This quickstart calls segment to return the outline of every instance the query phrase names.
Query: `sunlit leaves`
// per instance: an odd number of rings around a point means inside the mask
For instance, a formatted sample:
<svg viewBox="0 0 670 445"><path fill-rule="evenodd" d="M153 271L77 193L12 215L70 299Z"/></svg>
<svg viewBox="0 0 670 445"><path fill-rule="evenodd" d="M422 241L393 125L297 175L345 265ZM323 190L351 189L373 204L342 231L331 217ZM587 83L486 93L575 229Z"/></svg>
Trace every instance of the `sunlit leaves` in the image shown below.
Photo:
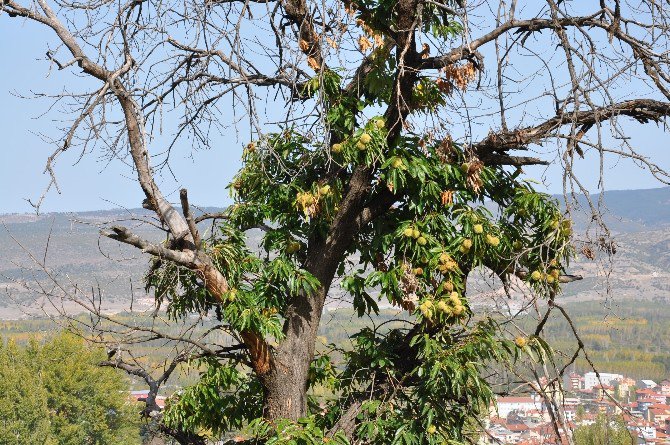
<svg viewBox="0 0 670 445"><path fill-rule="evenodd" d="M340 142L341 150L334 159L345 164L358 165L356 164L377 165L382 162L387 143L386 139L387 133L385 123L382 118L378 118L369 120L363 127L358 129L350 136L345 138Z"/></svg>
<svg viewBox="0 0 670 445"><path fill-rule="evenodd" d="M550 296L561 290L558 282L572 252L570 245L571 228L554 199L537 191L506 167L484 164L467 145L454 142L450 136L421 132L407 123L398 134L388 132L396 124L370 112L371 106L388 104L396 74L390 52L380 46L396 18L389 2L369 0L359 5L367 10L365 23L353 3L347 5L368 37L377 36L367 75L361 80L362 96L344 94L347 80L329 69L301 84L300 96L316 98L325 110L319 121L320 129L299 124L262 136L244 149L243 166L229 187L235 202L202 247L226 277L231 289L218 301L205 291L200 276L159 262L148 279L160 302L165 301L175 319L193 312L217 315L232 332L255 332L278 344L284 339L283 322L296 314L290 304L326 294L332 278L360 317L379 312L380 302L404 309L403 314L383 327L373 326L352 333L350 346L329 345L344 360L335 364L327 354L319 355L310 365L307 387L328 392L321 404L311 403L306 417L298 421L278 420L271 423L260 420L256 404L239 411L243 395L255 403L263 394L242 360L230 366L207 362L199 383L176 398L167 418L193 429L212 424L216 432L235 429L266 444L340 442L342 436L325 437L349 402L361 401L356 417L358 437L371 444L454 444L467 442L470 426L492 405L493 393L482 372L489 364L511 365L522 359L543 363L552 359L552 351L540 337L525 337L522 346L506 338L500 326L476 311L465 287L470 272L484 268L505 281L524 279L539 296ZM429 114L441 107L454 88L463 90L477 77L474 63L448 67L439 77L418 77L407 108ZM357 226L331 266L337 272L322 283L307 271L323 258L313 253L338 241L338 218L358 205L360 213L344 221ZM427 5L422 24L427 32L445 40L460 32L460 25L442 11ZM359 201L345 201L355 174L366 178ZM246 245L250 231L261 234L258 252ZM226 414L215 420L215 411Z"/></svg>
<svg viewBox="0 0 670 445"><path fill-rule="evenodd" d="M337 72L330 70L324 70L313 77L302 86L304 95L312 96L320 92L324 94L326 100L333 102L338 100L340 96L341 78Z"/></svg>
<svg viewBox="0 0 670 445"><path fill-rule="evenodd" d="M414 102L414 105L417 109L427 111L434 111L441 106L445 105L446 102L444 92L436 82L428 78L421 78L415 87L412 98Z"/></svg>
<svg viewBox="0 0 670 445"><path fill-rule="evenodd" d="M188 431L199 431L208 430L214 438L228 431L239 429L246 425L246 420L260 417L262 405L260 384L254 379L232 366L222 365L214 360L203 360L198 363L203 370L197 383L177 393L170 398L163 417L165 424Z"/></svg>
<svg viewBox="0 0 670 445"><path fill-rule="evenodd" d="M245 430L246 435L257 439L261 443L268 445L318 445L327 443L335 445L346 445L349 443L341 432L333 435L329 437L321 426L316 423L313 417L307 417L298 421L293 421L286 419L281 419L276 422L267 422L260 418L253 420Z"/></svg>
<svg viewBox="0 0 670 445"><path fill-rule="evenodd" d="M373 55L373 62L371 70L365 78L365 96L368 101L373 104L381 104L390 102L394 76L395 66L395 58L389 57L389 53L383 49L377 49Z"/></svg>
<svg viewBox="0 0 670 445"><path fill-rule="evenodd" d="M358 414L358 437L365 437L369 443L389 444L394 443L434 444L466 442L468 425L473 418L486 412L493 399L493 394L489 385L482 376L482 371L490 362L508 360L510 355L496 338L497 327L492 320L476 324L468 333L437 333L429 331L408 335L406 330L393 329L383 335L366 329L354 337L354 350L348 354L347 370L343 375L347 390L355 391L362 383L374 378L381 387L388 380L393 388L392 395L379 398L365 397ZM357 374L356 369L366 369L365 375Z"/></svg>

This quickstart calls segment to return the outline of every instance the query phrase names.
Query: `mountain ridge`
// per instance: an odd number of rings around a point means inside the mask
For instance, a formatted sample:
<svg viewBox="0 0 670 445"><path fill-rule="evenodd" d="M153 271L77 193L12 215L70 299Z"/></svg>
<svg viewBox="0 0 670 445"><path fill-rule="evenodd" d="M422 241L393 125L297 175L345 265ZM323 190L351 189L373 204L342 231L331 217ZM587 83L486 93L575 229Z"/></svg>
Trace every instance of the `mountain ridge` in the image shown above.
<svg viewBox="0 0 670 445"><path fill-rule="evenodd" d="M56 212L39 215L31 214L0 214L0 318L18 318L25 315L16 304L35 304L36 294L25 286L36 278L43 279L47 276L34 259L44 259L54 276L77 284L82 288L101 288L109 311L124 310L130 300L135 301L136 307L150 308L154 298L141 291L139 296L130 293L143 288L143 275L148 265L148 257L135 249L101 236L99 230L111 221L128 225L138 235L157 242L161 241L163 233L155 228L155 217L149 210L137 209L111 209L81 212ZM608 298L613 289L617 297L654 299L667 296L670 288L670 186L653 189L627 190L606 192L604 200L606 205L605 220L613 234L619 250L612 263L604 252L597 252L597 261L590 261L580 256L570 267L569 272L585 276L584 280L568 285L562 298L585 300ZM580 232L590 225L589 217L582 212L576 214L576 229ZM224 209L213 207L201 207L198 212L216 212ZM152 221L152 224L142 224L141 220ZM593 195L592 199L596 202L600 195Z"/></svg>
<svg viewBox="0 0 670 445"><path fill-rule="evenodd" d="M619 218L641 225L658 224L670 224L670 186L651 188L652 189L633 189L609 190L604 192L604 213L610 217ZM146 216L153 216L152 212L141 207L133 208L102 209L98 210L49 212L40 214L15 212L0 213L0 222L13 219L25 219L29 222L55 216L66 216L94 217L139 215ZM191 205L195 212L201 213L221 211L226 207ZM581 210L585 210L589 208L586 198L583 194L577 194L576 202ZM591 201L597 205L602 193L590 194ZM564 195L555 194L551 196L563 202Z"/></svg>

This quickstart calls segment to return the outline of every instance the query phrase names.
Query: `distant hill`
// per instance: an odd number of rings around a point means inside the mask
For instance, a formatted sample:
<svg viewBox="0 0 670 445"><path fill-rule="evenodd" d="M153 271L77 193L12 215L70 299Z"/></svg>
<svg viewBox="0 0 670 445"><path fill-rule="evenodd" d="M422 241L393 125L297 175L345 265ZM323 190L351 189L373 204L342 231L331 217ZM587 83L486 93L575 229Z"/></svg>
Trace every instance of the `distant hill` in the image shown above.
<svg viewBox="0 0 670 445"><path fill-rule="evenodd" d="M77 212L62 212L42 213L38 215L33 213L10 213L0 214L0 224L14 224L43 222L49 222L53 220L60 222L66 221L68 224L73 220L79 220L89 222L105 222L143 218L155 219L154 212L141 208L130 208L128 209L111 209ZM192 206L192 212L197 216L206 213L213 213L223 211L225 208L215 207L200 207ZM177 207L177 211L181 211L181 207Z"/></svg>
<svg viewBox="0 0 670 445"><path fill-rule="evenodd" d="M126 309L132 300L135 308L150 307L151 297L144 294L142 278L148 264L148 257L135 249L120 244L100 236L99 229L109 223L126 225L141 236L157 241L164 235L154 227L158 221L145 209L121 209L77 213L27 214L0 214L0 318L18 318L24 314L18 303L32 305L31 313L35 313L35 294L25 285L47 278L30 257L29 252L40 262L44 257L47 244L46 265L55 276L64 283L78 284L79 290L102 289L105 306L112 311ZM582 274L585 280L566 286L564 298L583 300L602 299L609 288L609 297L653 300L670 296L670 187L645 190L610 191L605 193L602 211L618 245L618 252L611 264L602 252L599 261L589 261L580 256L571 266L571 272ZM575 214L578 230L587 227L589 218L583 213ZM223 210L217 208L202 208L203 213ZM579 197L578 201L583 208L587 208L584 197ZM592 195L592 201L597 202L600 195ZM609 286L603 278L609 274ZM259 235L254 233L254 243Z"/></svg>
<svg viewBox="0 0 670 445"><path fill-rule="evenodd" d="M670 187L664 187L662 188L639 190L623 190L606 192L604 199L608 208L613 214L625 219L643 224L649 227L656 228L660 225L666 226L670 224Z"/></svg>
<svg viewBox="0 0 670 445"><path fill-rule="evenodd" d="M611 230L617 232L634 232L648 230L656 230L661 228L670 227L670 186L661 188L634 190L614 190L605 192L603 198L604 205L599 210ZM590 213L588 203L584 195L578 195L577 202L582 211L574 216L578 226L584 227L588 225ZM594 194L590 196L592 203L597 207L601 196L600 194ZM555 197L562 201L563 195Z"/></svg>
<svg viewBox="0 0 670 445"><path fill-rule="evenodd" d="M69 292L73 292L76 284L77 292L91 293L100 290L103 294L103 304L110 312L128 308L132 300L135 309L148 308L152 301L144 292L143 277L148 265L149 258L137 250L101 236L100 231L103 227L115 224L124 225L140 236L159 243L164 235L157 228L158 222L150 211L140 209L105 210L79 213L15 214L0 215L0 318L17 318L29 314L39 315L42 310L54 312L48 303L37 298L37 293L28 288L38 280L51 291L49 276L39 263L45 262L48 271L63 284ZM222 210L217 208L203 208L200 212L214 212ZM70 309L76 311L80 309L66 305Z"/></svg>

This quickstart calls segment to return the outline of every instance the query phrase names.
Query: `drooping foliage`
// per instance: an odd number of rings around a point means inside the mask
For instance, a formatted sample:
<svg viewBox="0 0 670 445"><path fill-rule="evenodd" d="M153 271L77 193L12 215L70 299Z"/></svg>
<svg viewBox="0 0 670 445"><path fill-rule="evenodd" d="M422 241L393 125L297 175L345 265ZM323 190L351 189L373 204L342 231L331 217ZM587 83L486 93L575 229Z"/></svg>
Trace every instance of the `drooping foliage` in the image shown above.
<svg viewBox="0 0 670 445"><path fill-rule="evenodd" d="M167 411L166 421L198 429L210 428L218 433L246 428L249 437L272 438L266 443L311 443L333 428L351 403L361 403L356 419L356 435L368 443L461 443L474 433L473 423L487 413L494 397L484 372L492 363L513 365L515 359L526 352L541 360L552 351L539 337L505 339L496 321L476 314L469 305L466 289L467 273L484 266L505 280L520 276L535 291L546 296L556 292L572 251L570 245L571 226L554 199L533 189L520 170L484 165L448 137L407 131L389 142L387 124L382 116L366 119L361 112L351 112L356 126L348 131L349 114L330 110L329 124L338 130L338 143L314 140L293 127L252 142L244 150L244 166L229 187L236 201L204 248L215 258L230 284L226 308L215 315L238 331L250 329L281 342L284 312L295 297L312 292L321 284L303 268L310 255L310 244L316 237L326 237L355 168L366 165L370 172L370 202L391 195L392 207L360 228L340 260L337 273L359 316L377 311L379 302L405 309L412 317L401 327L385 331L366 329L352 336L353 348L343 351L344 362L334 363L325 354L314 358L309 385L322 385L332 396L314 405L308 416L298 423L267 424L260 419L261 386L237 362L230 365L209 364L199 384L181 393ZM176 317L195 309L215 312L216 301L197 285L197 277L166 264L148 276ZM327 82L341 82L331 71L309 87L326 95L339 89ZM246 246L245 232L259 228L264 230L259 253ZM355 108L361 110L372 104L362 100ZM160 279L171 285L161 288Z"/></svg>

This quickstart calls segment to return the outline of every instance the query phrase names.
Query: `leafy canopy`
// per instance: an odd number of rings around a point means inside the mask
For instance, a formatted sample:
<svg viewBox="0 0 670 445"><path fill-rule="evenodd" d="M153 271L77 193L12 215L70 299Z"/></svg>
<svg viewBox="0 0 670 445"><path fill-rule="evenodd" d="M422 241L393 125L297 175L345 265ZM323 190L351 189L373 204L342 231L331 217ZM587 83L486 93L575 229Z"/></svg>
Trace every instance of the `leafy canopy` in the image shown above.
<svg viewBox="0 0 670 445"><path fill-rule="evenodd" d="M270 443L318 443L344 413L342 407L360 399L362 408L357 416L357 436L377 444L462 443L473 433L474 421L487 413L493 397L490 383L483 376L483 370L492 363L512 365L522 353L542 361L552 352L545 342L536 337L506 338L496 321L474 313L467 298L466 283L468 272L484 266L505 280L517 275L542 296L558 292L560 279L572 252L570 245L571 227L553 198L535 190L519 169L484 164L447 135L407 128L392 138L385 116L365 117L382 105L390 104L394 57L379 44L373 51L374 68L366 79L366 92L360 99L344 94L345 81L334 69L322 72L303 85L303 95L321 100L331 140L325 140L296 126L272 133L248 144L243 153L244 165L229 187L235 201L211 237L202 244L231 285L223 308L200 284L197 275L167 262L157 262L147 279L174 318L186 317L189 312L213 313L235 332L252 331L280 342L283 338L282 325L289 303L299 295L308 295L323 285L305 269L313 239L326 237L355 171L363 165L370 173L370 203L390 198L393 206L360 227L338 265L342 289L350 296L359 317L377 311L380 300L408 311L409 317L401 326L385 330L365 329L352 336L352 348L340 351L343 361L336 363L323 353L314 359L308 385L326 390L328 398L312 401L309 415L298 422L283 421L270 424L262 419L262 387L243 361L205 361L200 381L173 398L163 420L171 425L216 435L235 429ZM455 89L465 90L477 75L471 62L445 70L437 79L423 77L416 80L412 97L412 114L433 114ZM374 14L359 24L372 39L383 34L381 24L395 19L389 2L366 2L365 7ZM446 40L460 33L460 25L436 10L425 15L424 32ZM247 231L260 227L264 230L259 253L247 246ZM343 435L334 435L331 440L346 442Z"/></svg>
<svg viewBox="0 0 670 445"><path fill-rule="evenodd" d="M312 384L326 382L335 396L324 415L317 411L305 423L312 426L311 435L324 430L337 418L339 398L353 397L377 372L402 382L407 393L395 403L374 398L365 403L360 433L375 443L438 443L446 438L461 440L466 422L486 411L493 395L481 372L487 363L509 360L527 346L536 347L540 356L547 345L537 339L510 341L498 337L499 330L493 319L475 320L465 292L466 273L482 265L503 276L512 271L525 270L529 286L544 294L558 291L559 277L570 255L570 225L551 198L536 191L516 172L469 162L462 148L449 140L431 141L414 134L401 137L393 147L386 146L384 119L373 118L334 148L311 142L294 130L271 135L248 146L244 156L245 166L230 185L237 202L206 246L231 284L227 307L218 316L237 330L250 329L281 341L282 316L293 296L314 290L319 282L302 268L307 255L308 240L316 233L324 233L335 214L349 174L356 165L365 164L375 170L375 193L393 192L396 200L394 208L359 231L339 267L343 288L351 297L360 317L379 308L370 290L380 289L379 299L408 310L414 315L411 342L404 344L408 329L395 329L384 334L367 329L354 336L354 349L346 352L346 363L337 365L321 357L315 361ZM167 420L224 433L260 416L260 387L251 375L235 366L209 363L200 383L184 392L168 412ZM173 294L169 307L174 314L183 316L191 310L214 310L216 301L197 285L195 276L180 272L182 295ZM267 228L262 239L262 254L256 254L245 245L245 231L263 225ZM408 370L401 351L404 346L412 350L416 360ZM331 163L343 170L342 174L323 180ZM254 423L256 434L269 434L266 427ZM287 426L278 432L294 438L295 433ZM491 212L485 200L495 203L501 211ZM168 271L164 269L149 279L165 278Z"/></svg>

